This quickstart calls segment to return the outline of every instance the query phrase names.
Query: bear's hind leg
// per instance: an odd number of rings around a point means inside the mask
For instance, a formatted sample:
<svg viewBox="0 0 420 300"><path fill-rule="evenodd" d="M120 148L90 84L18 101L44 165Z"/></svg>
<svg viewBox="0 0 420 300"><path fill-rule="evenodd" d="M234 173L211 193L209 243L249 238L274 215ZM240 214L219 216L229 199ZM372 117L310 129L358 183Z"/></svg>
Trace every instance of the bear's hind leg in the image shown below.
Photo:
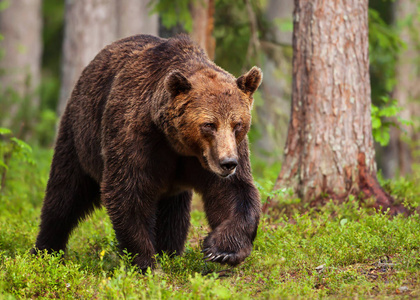
<svg viewBox="0 0 420 300"><path fill-rule="evenodd" d="M51 167L50 177L48 183L42 209L40 229L36 242L36 248L30 251L35 254L37 250L43 250L54 251L65 250L67 242L71 232L76 226L80 220L84 219L95 207L100 206L100 187L94 180L83 171L79 161L71 138L62 132L59 137Z"/></svg>
<svg viewBox="0 0 420 300"><path fill-rule="evenodd" d="M178 255L182 254L190 225L190 215L192 192L190 191L186 191L175 196L163 198L159 200L156 225L156 248L158 254L164 252L170 255Z"/></svg>

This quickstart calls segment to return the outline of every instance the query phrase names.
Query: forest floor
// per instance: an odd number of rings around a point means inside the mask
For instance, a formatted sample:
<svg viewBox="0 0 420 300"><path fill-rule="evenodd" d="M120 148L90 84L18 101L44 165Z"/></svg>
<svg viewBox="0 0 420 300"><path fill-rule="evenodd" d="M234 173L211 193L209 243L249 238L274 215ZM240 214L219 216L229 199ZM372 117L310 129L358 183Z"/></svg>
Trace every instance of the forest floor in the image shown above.
<svg viewBox="0 0 420 300"><path fill-rule="evenodd" d="M203 261L199 242L206 236L208 229L204 213L196 207L192 212L192 224L184 256L172 258L157 256L158 268L142 276L130 263L130 255L120 255L117 248L114 232L104 209L98 210L75 230L70 240L65 258L58 255L31 256L27 252L33 247L38 229L40 212L52 151L34 150L35 165L15 163L10 166L5 188L0 194L0 299L27 298L146 299L253 299L370 298L420 298L420 218L418 213L390 218L386 215L359 206L355 198L342 205L331 203L319 209L290 209L274 218L266 215L262 218L252 254L242 265L233 268ZM402 180L382 182L398 198L404 197L408 205L418 205L420 201L420 188L417 180Z"/></svg>

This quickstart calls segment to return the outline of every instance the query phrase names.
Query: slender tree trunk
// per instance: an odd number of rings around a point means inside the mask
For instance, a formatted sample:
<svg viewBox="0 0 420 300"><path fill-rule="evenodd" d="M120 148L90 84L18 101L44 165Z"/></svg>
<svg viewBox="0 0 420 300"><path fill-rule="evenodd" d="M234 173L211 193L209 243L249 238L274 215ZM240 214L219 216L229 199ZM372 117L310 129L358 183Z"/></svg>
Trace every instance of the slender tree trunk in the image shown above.
<svg viewBox="0 0 420 300"><path fill-rule="evenodd" d="M367 198L372 197L377 198L374 207L391 208L391 213L402 211L403 207L394 207L392 198L383 191L376 178L375 154L371 126L371 95L369 74L367 0L341 0L337 1L305 0L295 0L293 43L293 76L292 107L285 150L285 157L281 172L274 188L289 187L293 189L303 202L315 204L321 202L324 197L345 200L350 194L358 196L362 193Z"/></svg>
<svg viewBox="0 0 420 300"><path fill-rule="evenodd" d="M396 176L399 169L399 164L398 159L399 155L399 151L400 129L392 127L390 129L390 138L389 143L384 147L379 146L381 145L376 144L376 151L377 155L378 167L385 179L390 179Z"/></svg>
<svg viewBox="0 0 420 300"><path fill-rule="evenodd" d="M116 36L115 5L114 0L66 0L65 25L62 66L62 80L60 92L60 97L58 105L58 114L60 117L64 110L66 103L75 84L83 69L104 46L112 42Z"/></svg>
<svg viewBox="0 0 420 300"><path fill-rule="evenodd" d="M419 103L420 95L420 91L418 87L420 82L420 74L418 67L419 52L418 51L419 43L418 39L420 24L417 18L417 14L419 2L410 0L399 0L394 3L395 21L396 23L412 18L412 24L404 26L400 36L406 45L406 49L400 53L396 69L396 85L393 94L393 98L397 99L399 106L403 108L399 115L401 119L413 121L413 125L407 126L403 125L401 129L391 127L390 144L385 148L383 172L385 177L391 178L397 175L406 175L411 173L411 166L413 162L413 151L419 138L416 132L420 127L417 120L419 111Z"/></svg>
<svg viewBox="0 0 420 300"><path fill-rule="evenodd" d="M30 99L31 110L39 108L39 96L35 93L40 83L40 73L42 46L42 33L41 0L12 0L6 9L0 11L0 32L4 38L0 43L0 47L2 51L2 55L0 55L0 87L2 90L3 97L16 100L8 108L8 113L2 114L3 125L7 126L11 126L22 104L21 101L26 98Z"/></svg>
<svg viewBox="0 0 420 300"><path fill-rule="evenodd" d="M63 50L62 73L62 80L58 110L60 117L63 112L67 101L73 88L83 69L103 47L117 39L140 33L157 35L158 31L158 19L156 15L149 16L148 0L66 0L65 30Z"/></svg>
<svg viewBox="0 0 420 300"><path fill-rule="evenodd" d="M262 68L264 71L264 79L260 88L259 88L264 102L263 105L256 106L257 117L258 121L255 125L261 135L257 142L253 153L261 157L266 161L273 162L280 159L282 155L287 134L287 126L289 119L289 115L291 104L291 84L292 62L291 64L292 53L291 49L292 43L292 32L285 31L280 28L276 21L280 20L284 22L292 22L293 12L293 0L272 0L268 3L265 14L267 19L271 24L269 32L264 33L265 38L260 41L261 49L264 53L264 58L262 61Z"/></svg>
<svg viewBox="0 0 420 300"><path fill-rule="evenodd" d="M193 1L190 9L193 20L193 26L191 34L191 38L199 44L207 53L210 59L214 59L215 49L215 40L213 36L214 20L215 4L215 0L201 0L199 1Z"/></svg>
<svg viewBox="0 0 420 300"><path fill-rule="evenodd" d="M148 6L149 0L116 0L117 8L117 38L121 38L137 34L145 34L158 35L158 14L149 15L150 10Z"/></svg>

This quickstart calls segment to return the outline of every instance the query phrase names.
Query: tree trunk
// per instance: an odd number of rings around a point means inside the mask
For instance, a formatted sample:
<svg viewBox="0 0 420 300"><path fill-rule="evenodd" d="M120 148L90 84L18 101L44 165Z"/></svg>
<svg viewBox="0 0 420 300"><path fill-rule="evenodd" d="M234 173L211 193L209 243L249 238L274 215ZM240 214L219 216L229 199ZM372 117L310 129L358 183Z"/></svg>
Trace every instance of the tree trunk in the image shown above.
<svg viewBox="0 0 420 300"><path fill-rule="evenodd" d="M274 188L291 187L303 202L314 204L322 203L325 196L343 201L351 194L359 197L362 192L365 198L376 197L375 208L390 209L392 214L403 210L403 206L395 207L392 198L382 190L376 178L375 154L371 126L371 108L368 45L368 0L341 0L337 1L305 0L295 0L293 43L293 74L292 107L285 150L285 156L282 168Z"/></svg>
<svg viewBox="0 0 420 300"><path fill-rule="evenodd" d="M157 35L158 31L158 20L157 15L149 16L148 0L66 0L65 30L63 50L62 73L62 80L58 110L60 117L64 109L67 101L73 88L83 69L103 47L109 44L117 39L137 34L150 34Z"/></svg>
<svg viewBox="0 0 420 300"><path fill-rule="evenodd" d="M393 98L397 99L399 106L403 108L399 115L401 119L413 121L413 125L407 126L403 125L401 129L391 127L390 144L385 148L384 159L383 173L386 178L391 178L400 175L404 176L411 173L411 166L413 162L413 147L418 141L418 137L415 133L419 126L417 121L419 110L418 105L415 101L420 99L420 91L418 87L420 80L420 75L418 71L418 62L419 56L418 49L419 45L418 40L418 30L420 24L417 18L418 5L418 1L404 0L399 0L394 3L395 21L403 21L412 18L412 24L403 26L400 36L406 45L406 49L400 53L396 69L396 84L393 93Z"/></svg>
<svg viewBox="0 0 420 300"><path fill-rule="evenodd" d="M158 14L149 15L149 10L148 6L149 0L117 0L117 38L122 38L133 35L140 34L145 34L158 35Z"/></svg>
<svg viewBox="0 0 420 300"><path fill-rule="evenodd" d="M265 37L261 42L261 49L264 53L264 58L262 61L262 68L264 71L264 79L259 89L263 99L263 105L256 105L257 118L257 122L254 124L261 135L257 141L253 153L262 158L269 163L279 160L282 156L287 134L287 127L291 103L291 83L292 63L291 64L292 53L291 49L292 43L292 32L283 30L275 23L278 19L287 22L292 22L293 12L293 0L286 0L282 1L272 0L268 4L266 10L266 19L271 23L270 32L263 33Z"/></svg>
<svg viewBox="0 0 420 300"><path fill-rule="evenodd" d="M378 166L384 178L389 179L394 178L397 174L398 169L399 171L399 164L398 160L399 154L399 150L400 130L394 127L390 127L390 139L388 145L383 147L376 143L376 149Z"/></svg>
<svg viewBox="0 0 420 300"><path fill-rule="evenodd" d="M58 109L59 117L63 113L66 103L75 84L81 73L84 68L104 46L112 42L116 36L115 5L114 0L80 0L76 1L70 0L66 0L65 23L65 27L63 47L62 72L62 79Z"/></svg>
<svg viewBox="0 0 420 300"><path fill-rule="evenodd" d="M199 1L194 1L192 2L190 10L193 21L193 26L192 31L190 35L192 39L196 42L205 50L208 55L210 59L214 60L215 48L215 40L213 36L214 20L215 4L215 0L203 0Z"/></svg>
<svg viewBox="0 0 420 300"><path fill-rule="evenodd" d="M3 101L14 100L7 108L9 113L2 115L2 122L4 126L12 126L13 121L22 105L22 100L27 99L31 101L28 103L33 111L39 107L39 97L36 92L40 82L40 75L42 44L42 33L41 0L13 0L8 7L0 12L0 32L4 38L0 43L2 54L0 58L0 86L2 90Z"/></svg>

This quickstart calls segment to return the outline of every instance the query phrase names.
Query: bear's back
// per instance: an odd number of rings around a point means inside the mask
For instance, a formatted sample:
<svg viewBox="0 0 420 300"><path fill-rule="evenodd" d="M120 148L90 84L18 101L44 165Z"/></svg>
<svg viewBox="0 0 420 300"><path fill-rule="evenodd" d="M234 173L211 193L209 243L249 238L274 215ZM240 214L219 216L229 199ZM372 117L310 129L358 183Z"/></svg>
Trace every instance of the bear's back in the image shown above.
<svg viewBox="0 0 420 300"><path fill-rule="evenodd" d="M128 107L133 107L132 101L143 102L143 113L148 113L152 106L152 101L166 101L164 97L165 93L162 89L164 77L174 69L180 70L186 74L190 74L201 68L211 68L221 72L225 72L208 59L207 55L186 36L180 36L169 39L164 39L148 35L137 35L116 41L103 49L98 54L84 70L77 83L68 102L63 118L62 126L68 126L73 133L76 150L83 167L96 181L100 182L103 168L103 163L101 155L101 141L103 117L105 109L114 109L119 112L112 112L114 122L124 122L121 118L125 113ZM120 95L117 99L113 99L116 94ZM111 93L113 97L109 97Z"/></svg>
<svg viewBox="0 0 420 300"><path fill-rule="evenodd" d="M101 155L101 126L103 114L109 97L110 92L118 75L130 61L133 57L141 55L146 47L152 47L166 41L163 39L148 35L136 35L115 42L107 46L96 55L96 56L84 70L75 86L64 113L61 126L66 126L66 130L71 132L79 159L86 172L98 182L100 182L103 168L103 163Z"/></svg>
<svg viewBox="0 0 420 300"><path fill-rule="evenodd" d="M71 115L87 117L86 113L95 113L88 117L101 118L108 96L117 77L124 77L130 81L133 87L144 85L141 81L145 81L148 88L155 87L171 71L175 69L181 71L187 76L203 68L211 68L220 72L226 72L210 61L204 51L192 42L188 36L182 35L169 39L164 39L149 35L137 35L119 40L109 45L102 50L97 55L83 71L73 91L68 103L69 110L77 111ZM127 82L123 82L126 89L130 89ZM76 119L72 122L81 121Z"/></svg>

